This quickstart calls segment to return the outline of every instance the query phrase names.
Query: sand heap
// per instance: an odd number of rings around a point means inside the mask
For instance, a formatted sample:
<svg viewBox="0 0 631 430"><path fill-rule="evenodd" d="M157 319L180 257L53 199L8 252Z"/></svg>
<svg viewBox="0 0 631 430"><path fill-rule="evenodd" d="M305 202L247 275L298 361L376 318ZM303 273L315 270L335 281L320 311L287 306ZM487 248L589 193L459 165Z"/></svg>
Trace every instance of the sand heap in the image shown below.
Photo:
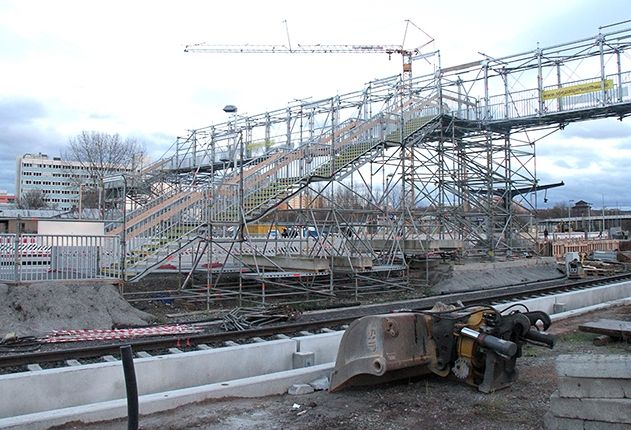
<svg viewBox="0 0 631 430"><path fill-rule="evenodd" d="M101 283L85 284L74 284L70 282L41 282L28 285L12 285L0 284L0 338L9 332L14 332L19 336L35 335L40 336L53 330L66 329L110 329L114 326L130 326L147 324L153 319L151 315L136 309L123 299L114 285Z"/></svg>

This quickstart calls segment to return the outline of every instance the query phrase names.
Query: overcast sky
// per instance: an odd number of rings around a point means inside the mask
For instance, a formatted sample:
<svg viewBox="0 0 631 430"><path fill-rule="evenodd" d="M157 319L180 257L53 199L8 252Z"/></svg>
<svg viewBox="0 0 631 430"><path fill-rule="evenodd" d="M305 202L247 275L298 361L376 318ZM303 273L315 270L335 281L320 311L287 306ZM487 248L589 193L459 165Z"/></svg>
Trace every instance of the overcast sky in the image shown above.
<svg viewBox="0 0 631 430"><path fill-rule="evenodd" d="M15 192L15 159L20 154L43 152L53 157L62 154L69 139L86 130L116 133L142 141L155 159L164 153L176 138L192 129L224 121L223 105L236 104L241 113L255 114L287 106L288 101L310 97L319 98L361 89L367 81L400 73L400 60L379 55L228 55L183 53L184 45L200 42L239 44L286 44L287 37L283 20L287 20L292 44L342 43L401 44L407 18L435 39L433 49L441 49L442 65L447 66L480 59L479 51L497 57L535 49L537 42L545 46L597 35L599 26L631 19L627 0L544 1L532 0L528 2L452 0L448 2L408 1L255 1L233 0L229 2L198 1L0 0L0 188ZM549 203L585 200L600 208L603 195L607 206L631 206L627 185L631 179L631 119L593 121L573 125L537 144L537 169L542 182L566 181L566 187L548 191ZM428 40L421 32L411 28L406 37L406 47L420 46Z"/></svg>

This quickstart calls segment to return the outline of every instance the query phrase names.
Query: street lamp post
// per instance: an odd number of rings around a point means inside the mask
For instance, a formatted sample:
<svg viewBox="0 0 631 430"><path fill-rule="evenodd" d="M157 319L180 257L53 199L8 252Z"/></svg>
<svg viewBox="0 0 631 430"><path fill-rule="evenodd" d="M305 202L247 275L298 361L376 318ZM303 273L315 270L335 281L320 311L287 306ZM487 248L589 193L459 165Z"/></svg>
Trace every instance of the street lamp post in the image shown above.
<svg viewBox="0 0 631 430"><path fill-rule="evenodd" d="M239 147L239 187L238 191L239 211L239 219L240 231L239 238L242 243L244 239L244 231L245 226L244 219L244 181L243 174L244 152L244 147L243 136L241 132L239 132L239 137L238 141ZM234 114L233 130L235 131L235 143L236 141L236 115L238 110L236 106L232 105L226 105L223 109L223 111L230 114Z"/></svg>
<svg viewBox="0 0 631 430"><path fill-rule="evenodd" d="M574 200L570 199L569 201L568 199L568 232L571 236L571 207Z"/></svg>

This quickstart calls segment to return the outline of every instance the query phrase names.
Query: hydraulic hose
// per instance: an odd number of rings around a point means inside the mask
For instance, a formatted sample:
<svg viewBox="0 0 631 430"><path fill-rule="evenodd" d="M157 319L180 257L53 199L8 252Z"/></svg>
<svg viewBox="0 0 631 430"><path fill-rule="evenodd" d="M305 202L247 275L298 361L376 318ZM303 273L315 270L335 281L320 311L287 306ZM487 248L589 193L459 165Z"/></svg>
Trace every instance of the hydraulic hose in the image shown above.
<svg viewBox="0 0 631 430"><path fill-rule="evenodd" d="M138 417L139 413L138 404L138 395L132 349L130 345L127 345L120 348L122 360L127 398L128 420L128 430L138 430Z"/></svg>

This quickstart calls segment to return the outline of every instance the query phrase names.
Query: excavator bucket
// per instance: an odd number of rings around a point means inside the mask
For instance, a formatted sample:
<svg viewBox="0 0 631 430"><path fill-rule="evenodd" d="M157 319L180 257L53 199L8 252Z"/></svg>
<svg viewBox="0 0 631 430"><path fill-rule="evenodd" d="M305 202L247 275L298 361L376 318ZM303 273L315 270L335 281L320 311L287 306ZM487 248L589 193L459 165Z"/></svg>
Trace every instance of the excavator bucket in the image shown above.
<svg viewBox="0 0 631 430"><path fill-rule="evenodd" d="M335 368L331 377L330 391L338 390L349 385L361 385L381 383L402 378L431 373L429 367L434 359L434 346L423 315L412 313L392 313L394 314L368 316L354 321L343 335L338 352Z"/></svg>
<svg viewBox="0 0 631 430"><path fill-rule="evenodd" d="M542 311L522 312L511 307L508 312L500 312L489 306L446 306L438 303L432 311L404 312L363 317L353 322L345 332L340 343L335 367L331 376L330 391L335 391L350 385L374 384L431 373L444 377L448 376L477 387L481 391L487 393L506 387L517 379L516 359L521 355L522 344L528 343L553 348L554 338L545 332L551 323L549 316Z"/></svg>

